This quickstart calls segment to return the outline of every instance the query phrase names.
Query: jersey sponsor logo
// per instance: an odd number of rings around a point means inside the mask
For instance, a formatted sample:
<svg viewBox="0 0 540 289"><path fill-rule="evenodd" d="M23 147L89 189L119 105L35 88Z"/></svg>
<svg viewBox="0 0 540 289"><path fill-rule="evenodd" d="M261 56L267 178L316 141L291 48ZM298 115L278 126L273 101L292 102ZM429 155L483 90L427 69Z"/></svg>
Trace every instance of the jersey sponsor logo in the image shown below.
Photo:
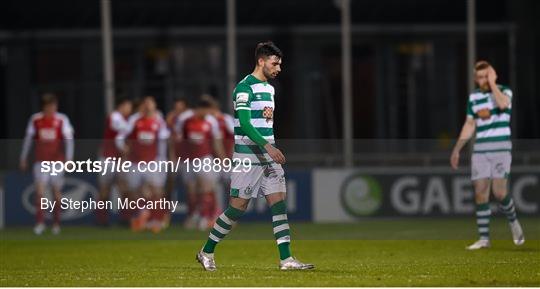
<svg viewBox="0 0 540 289"><path fill-rule="evenodd" d="M137 135L137 139L141 142L139 143L148 144L154 143L153 142L155 138L155 134L153 132L145 131L139 131Z"/></svg>
<svg viewBox="0 0 540 289"><path fill-rule="evenodd" d="M54 140L57 138L56 129L46 128L43 128L39 129L39 138L42 140Z"/></svg>
<svg viewBox="0 0 540 289"><path fill-rule="evenodd" d="M205 139L205 134L201 132L189 132L188 135L188 139L193 143L199 144L204 143Z"/></svg>
<svg viewBox="0 0 540 289"><path fill-rule="evenodd" d="M242 93L237 93L236 96L236 102L239 103L246 103L248 101L249 97L248 93L246 93L240 92Z"/></svg>

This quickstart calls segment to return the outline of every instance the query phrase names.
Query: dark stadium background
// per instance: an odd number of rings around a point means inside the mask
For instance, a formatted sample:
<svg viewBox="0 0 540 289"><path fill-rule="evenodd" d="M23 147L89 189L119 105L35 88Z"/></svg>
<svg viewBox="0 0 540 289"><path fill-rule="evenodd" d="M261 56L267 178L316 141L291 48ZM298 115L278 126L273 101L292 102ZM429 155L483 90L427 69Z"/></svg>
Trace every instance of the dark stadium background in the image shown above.
<svg viewBox="0 0 540 289"><path fill-rule="evenodd" d="M353 55L353 100L354 138L438 138L444 135L456 137L464 118L467 93L466 40L465 31L466 1L444 0L377 0L353 1L351 5ZM79 138L101 138L104 114L101 57L100 18L99 1L21 1L3 1L0 13L0 138L22 138L28 116L39 109L39 94L45 91L56 91L61 97L60 108L71 118ZM230 93L226 88L226 44L225 40L226 6L223 0L113 0L112 4L115 68L117 94L131 98L153 93L157 98L161 109L169 109L176 96L194 99L204 91L219 97L224 106L229 106ZM280 139L341 138L340 12L334 1L287 0L275 1L237 0L237 80L252 71L253 49L257 42L270 39L276 42L285 53L283 74L274 82L277 89L276 133ZM492 61L498 72L500 82L511 85L515 92L513 123L513 136L519 138L540 138L540 102L537 97L540 90L540 61L538 56L540 28L540 3L533 0L477 0L477 57ZM416 96L413 103L407 100L411 92Z"/></svg>

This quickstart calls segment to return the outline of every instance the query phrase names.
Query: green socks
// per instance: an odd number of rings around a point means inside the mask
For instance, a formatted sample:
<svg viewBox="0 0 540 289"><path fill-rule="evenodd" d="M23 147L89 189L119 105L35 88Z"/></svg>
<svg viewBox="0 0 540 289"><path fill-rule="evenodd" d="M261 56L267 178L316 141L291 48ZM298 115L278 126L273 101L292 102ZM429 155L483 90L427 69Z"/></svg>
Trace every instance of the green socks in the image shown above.
<svg viewBox="0 0 540 289"><path fill-rule="evenodd" d="M290 257L291 257L290 246L290 230L288 222L285 201L280 201L271 206L273 232L277 243L281 261ZM203 248L203 252L210 254L214 253L215 247L230 231L234 223L243 215L244 211L229 206L217 219L210 233L206 243Z"/></svg>
<svg viewBox="0 0 540 289"><path fill-rule="evenodd" d="M214 253L215 248L218 242L219 242L229 233L231 229L233 224L243 215L244 211L234 208L229 205L225 211L217 218L215 223L210 233L207 241L203 248L203 252L208 253Z"/></svg>
<svg viewBox="0 0 540 289"><path fill-rule="evenodd" d="M284 200L278 202L271 206L272 220L273 231L278 247L281 260L288 259L286 258L291 257L290 246L290 230L287 217L286 205Z"/></svg>
<svg viewBox="0 0 540 289"><path fill-rule="evenodd" d="M500 207L501 211L505 214L509 222L513 222L517 219L514 203L512 199L509 194L507 194L504 199L500 201Z"/></svg>
<svg viewBox="0 0 540 289"><path fill-rule="evenodd" d="M476 208L477 226L479 235L481 240L489 240L489 225L490 221L491 211L489 204L490 203L485 203L481 204L477 204Z"/></svg>

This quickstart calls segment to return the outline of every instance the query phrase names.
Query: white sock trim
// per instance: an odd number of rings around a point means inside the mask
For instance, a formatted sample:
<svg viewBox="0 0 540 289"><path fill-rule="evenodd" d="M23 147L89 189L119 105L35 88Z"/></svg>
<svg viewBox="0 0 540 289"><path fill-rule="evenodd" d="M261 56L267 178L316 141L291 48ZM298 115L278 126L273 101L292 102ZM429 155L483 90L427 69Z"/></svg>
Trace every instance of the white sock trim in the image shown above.
<svg viewBox="0 0 540 289"><path fill-rule="evenodd" d="M221 239L211 233L209 234L209 238L216 242L219 242Z"/></svg>
<svg viewBox="0 0 540 289"><path fill-rule="evenodd" d="M272 217L272 221L275 222L285 220L287 220L287 214L279 214L281 215L276 215Z"/></svg>
<svg viewBox="0 0 540 289"><path fill-rule="evenodd" d="M274 234L275 234L282 231L290 229L289 224L285 223L287 224L283 224L275 227L273 229Z"/></svg>

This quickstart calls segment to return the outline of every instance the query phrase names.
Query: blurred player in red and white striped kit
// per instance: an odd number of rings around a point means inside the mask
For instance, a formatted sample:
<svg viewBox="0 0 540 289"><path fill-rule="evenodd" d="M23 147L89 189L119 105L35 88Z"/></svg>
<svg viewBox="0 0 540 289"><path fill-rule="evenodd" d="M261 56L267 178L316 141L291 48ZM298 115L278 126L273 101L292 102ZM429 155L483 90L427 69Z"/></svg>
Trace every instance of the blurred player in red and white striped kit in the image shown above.
<svg viewBox="0 0 540 289"><path fill-rule="evenodd" d="M151 96L147 96L143 100L141 111L130 118L127 129L118 134L116 138L116 145L123 155L133 162L133 166L140 162L145 162L166 160L167 152L167 141L169 134L166 123L161 114L157 109L155 99ZM166 179L166 171L159 172L139 171L137 167L133 167L129 170L136 169L128 174L127 183L130 195L130 199L134 200L140 197L146 197L147 200L156 200L163 198L164 194L163 190ZM131 227L133 231L140 231L147 228L156 233L161 231L163 224L164 210L156 209L151 211L145 210L141 210L131 218Z"/></svg>
<svg viewBox="0 0 540 289"><path fill-rule="evenodd" d="M117 101L115 110L107 116L105 123L105 128L103 138L103 142L101 147L100 156L101 162L108 158L116 158L117 161L121 156L120 152L115 145L115 139L120 132L128 128L128 118L132 111L132 102L127 99L121 99ZM100 198L101 201L109 200L111 191L113 184L118 189L123 198L127 197L126 193L125 174L117 172L107 172L105 175L99 174L98 179ZM96 215L96 220L99 225L108 225L109 218L107 209L98 209L95 211ZM126 214L125 210L121 212L122 216Z"/></svg>
<svg viewBox="0 0 540 289"><path fill-rule="evenodd" d="M182 115L177 119L177 123L175 127L175 134L181 137L183 143L180 155L183 160L190 159L189 166L184 166L181 173L187 190L188 215L184 224L186 228L193 228L197 227L201 230L205 230L209 228L213 225L216 206L215 186L220 173L212 170L206 172L202 169L198 171L194 170L198 163L201 164L208 161L212 163L214 156L221 159L226 157L222 141L222 137L217 120L211 115L212 109L212 104L208 100L202 99L192 111L192 113Z"/></svg>
<svg viewBox="0 0 540 289"><path fill-rule="evenodd" d="M63 172L56 175L52 175L41 171L41 162L46 161L69 161L73 159L74 145L73 137L74 131L67 116L64 114L57 112L58 106L58 101L56 96L51 93L45 93L42 98L42 111L32 115L28 123L20 157L20 170L27 170L27 158L33 141L34 143L34 157L33 172L35 188L36 224L34 228L34 234L41 235L46 229L44 212L41 208L40 200L44 195L49 184L51 186L55 201L59 204L64 180ZM60 224L61 210L59 205L54 207L52 233L56 234L60 233Z"/></svg>

